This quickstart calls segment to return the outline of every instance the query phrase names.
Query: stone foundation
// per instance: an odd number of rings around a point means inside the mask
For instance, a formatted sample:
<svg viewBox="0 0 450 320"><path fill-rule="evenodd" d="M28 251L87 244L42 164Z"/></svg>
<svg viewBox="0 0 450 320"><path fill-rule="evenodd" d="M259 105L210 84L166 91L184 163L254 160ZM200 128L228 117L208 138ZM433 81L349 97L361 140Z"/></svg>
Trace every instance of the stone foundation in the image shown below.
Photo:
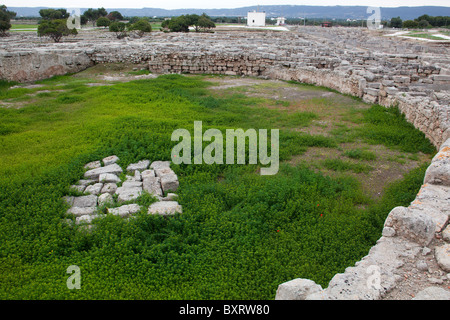
<svg viewBox="0 0 450 320"><path fill-rule="evenodd" d="M291 80L323 86L357 97L368 103L376 103L388 107L396 104L409 122L424 133L439 150L427 172L424 184L415 201L407 208L395 208L388 216L382 236L366 257L343 273L335 276L325 291L310 280L298 279L279 286L276 299L381 299L398 284L398 271L407 259L414 258L435 236L443 233L448 223L450 196L450 138L450 58L448 44L425 43L382 36L377 32L356 28L326 28L304 27L285 32L218 32L214 34L168 34L156 32L145 38L117 40L109 33L82 34L72 42L56 44L36 40L35 35L15 35L0 45L0 78L23 82L47 78L53 75L80 71L94 64L129 62L139 64L156 73L202 73L241 76L260 76L273 79ZM441 261L442 269L446 268L445 262Z"/></svg>

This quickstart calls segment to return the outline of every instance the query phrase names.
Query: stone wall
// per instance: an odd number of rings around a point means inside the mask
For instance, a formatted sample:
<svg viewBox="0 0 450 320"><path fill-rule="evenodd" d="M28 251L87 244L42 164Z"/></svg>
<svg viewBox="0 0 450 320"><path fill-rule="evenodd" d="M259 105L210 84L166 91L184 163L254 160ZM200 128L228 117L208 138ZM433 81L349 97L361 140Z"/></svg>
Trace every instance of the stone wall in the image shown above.
<svg viewBox="0 0 450 320"><path fill-rule="evenodd" d="M450 194L450 106L450 58L448 44L427 44L387 37L376 32L353 28L316 28L312 27L284 32L220 32L213 34L175 34L153 33L150 38L117 40L109 33L83 34L72 42L54 44L37 39L32 35L17 35L0 45L0 78L22 82L46 78L53 75L79 71L94 64L116 62L129 62L140 64L155 73L206 73L245 76L260 76L273 79L292 80L328 87L343 93L358 97L369 103L378 103L385 106L397 105L408 121L425 134L440 151L428 169L424 185L414 202L407 208L396 208L389 214L382 237L365 258L352 267L334 277L326 290L307 279L296 279L279 286L276 299L381 299L398 284L398 273L405 261L416 257L423 248L429 245L436 233L441 234L448 223ZM381 286L367 286L370 270L380 271L382 277Z"/></svg>
<svg viewBox="0 0 450 320"><path fill-rule="evenodd" d="M382 299L404 281L405 273L411 276L428 270L429 266L424 260L426 255L431 255L431 260L436 260L437 264L444 274L450 272L450 242L448 221L450 213L449 207L450 199L450 138L442 146L439 152L433 159L426 173L423 185L415 199L408 207L397 207L392 210L387 217L381 237L367 255L353 266L347 268L345 272L334 276L326 289L307 279L297 279L281 284L277 289L276 300L375 300ZM444 290L441 285L439 293L433 298L450 300L450 291ZM421 285L427 289L436 288L427 279ZM442 284L444 280L436 278L436 283ZM413 291L414 295L420 296L419 291Z"/></svg>

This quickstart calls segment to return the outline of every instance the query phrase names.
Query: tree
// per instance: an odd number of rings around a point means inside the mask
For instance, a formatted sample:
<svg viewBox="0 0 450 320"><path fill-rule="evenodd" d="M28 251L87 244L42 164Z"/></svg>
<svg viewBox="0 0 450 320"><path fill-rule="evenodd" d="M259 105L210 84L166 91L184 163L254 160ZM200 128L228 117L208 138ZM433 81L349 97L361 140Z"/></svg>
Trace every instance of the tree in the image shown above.
<svg viewBox="0 0 450 320"><path fill-rule="evenodd" d="M418 28L418 22L413 20L407 20L402 22L404 23L402 24L403 28Z"/></svg>
<svg viewBox="0 0 450 320"><path fill-rule="evenodd" d="M397 18L391 18L390 23L390 27L395 28L402 28L402 19L399 17L395 17Z"/></svg>
<svg viewBox="0 0 450 320"><path fill-rule="evenodd" d="M217 27L216 26L214 22L205 14L203 14L203 15L199 17L197 24L196 32L199 28L201 32L207 32L213 28Z"/></svg>
<svg viewBox="0 0 450 320"><path fill-rule="evenodd" d="M110 12L107 16L108 19L112 21L117 21L124 20L124 18L120 12L118 11L114 11Z"/></svg>
<svg viewBox="0 0 450 320"><path fill-rule="evenodd" d="M426 20L420 20L418 23L418 27L422 28L426 28L431 27L430 23Z"/></svg>
<svg viewBox="0 0 450 320"><path fill-rule="evenodd" d="M16 16L16 12L8 11L6 6L1 4L0 9L0 37L4 37L8 35L7 31L11 28L10 19Z"/></svg>
<svg viewBox="0 0 450 320"><path fill-rule="evenodd" d="M88 21L87 17L85 15L81 15L80 20L80 24L82 25L86 25Z"/></svg>
<svg viewBox="0 0 450 320"><path fill-rule="evenodd" d="M78 34L76 28L70 29L67 26L66 20L62 19L57 19L53 20L46 20L42 21L38 28L37 32L39 37L47 36L54 40L55 42L59 42L63 36L74 35Z"/></svg>
<svg viewBox="0 0 450 320"><path fill-rule="evenodd" d="M70 14L68 13L66 9L41 9L39 12L40 16L45 20L65 19L69 18Z"/></svg>
<svg viewBox="0 0 450 320"><path fill-rule="evenodd" d="M169 28L171 32L189 32L189 20L186 16L182 15L180 16L169 20L168 27Z"/></svg>
<svg viewBox="0 0 450 320"><path fill-rule="evenodd" d="M203 31L207 31L212 28L216 28L214 23L205 13L201 16L194 14L191 15L184 15L164 21L160 26L164 29L168 29L172 32L189 32L189 27L192 26L194 27L196 32Z"/></svg>
<svg viewBox="0 0 450 320"><path fill-rule="evenodd" d="M169 26L170 20L164 20L161 24L161 29L164 30L168 30L169 28Z"/></svg>
<svg viewBox="0 0 450 320"><path fill-rule="evenodd" d="M109 26L111 22L107 17L100 17L98 18L96 23L97 27L105 27L105 28Z"/></svg>
<svg viewBox="0 0 450 320"><path fill-rule="evenodd" d="M105 8L101 7L103 8L98 8L97 10L99 17L104 17L108 15L108 13Z"/></svg>
<svg viewBox="0 0 450 320"><path fill-rule="evenodd" d="M92 22L92 25L95 26L98 18L107 16L108 13L107 12L104 8L92 9L94 8L90 8L84 12L83 15L88 21Z"/></svg>
<svg viewBox="0 0 450 320"><path fill-rule="evenodd" d="M129 28L130 31L136 31L138 35L142 37L146 32L151 32L152 30L151 24L146 20L145 19L141 19L136 22L132 24Z"/></svg>
<svg viewBox="0 0 450 320"><path fill-rule="evenodd" d="M196 14L192 14L190 15L186 15L185 17L186 23L187 21L188 26L192 26L194 27L196 32L198 32L198 21L200 17Z"/></svg>
<svg viewBox="0 0 450 320"><path fill-rule="evenodd" d="M118 39L121 39L127 36L126 27L125 23L121 22L112 22L109 26L109 31L111 32L115 32Z"/></svg>

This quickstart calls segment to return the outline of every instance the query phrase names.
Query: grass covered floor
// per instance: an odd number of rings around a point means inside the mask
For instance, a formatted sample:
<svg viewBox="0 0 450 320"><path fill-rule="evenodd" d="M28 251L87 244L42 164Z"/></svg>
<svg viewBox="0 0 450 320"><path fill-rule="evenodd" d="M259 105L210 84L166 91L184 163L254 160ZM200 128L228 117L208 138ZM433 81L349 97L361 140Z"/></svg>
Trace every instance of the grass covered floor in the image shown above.
<svg viewBox="0 0 450 320"><path fill-rule="evenodd" d="M435 150L422 134L407 123L397 110L374 106L359 107L362 103L354 99L349 103L330 98L312 98L303 102L312 110L288 109L293 103L288 101L275 102L267 97L247 95L239 90L219 93L212 92L204 76L165 75L151 80L141 80L102 86L88 86L94 80L87 77L62 76L39 82L40 86L8 89L9 85L3 82L0 91L0 193L0 299L273 299L278 285L294 278L309 278L326 287L331 278L366 255L379 237L386 216L394 206L410 204L421 186L427 163ZM143 213L128 222L113 215L99 221L92 233L68 226L64 221L67 208L61 197L68 193L69 186L82 177L84 164L114 154L119 155L121 167L141 159L170 160L171 149L176 143L169 140L174 129L185 128L193 132L193 121L203 121L203 129L216 128L224 131L229 128L280 129L280 172L274 176L259 176L257 165L187 165L173 166L180 180L179 202L183 207L183 214L170 217L150 216ZM416 161L416 165L385 189L378 199L363 189L362 183L376 166L377 153L368 149L376 145L408 157L390 156L390 163ZM67 269L72 264L81 268L81 290L69 290L66 285ZM341 125L330 126L327 135L312 129L324 129L323 119L331 116L319 110L339 108ZM307 153L315 148L343 155L341 161L315 158ZM325 89L286 83L291 86L329 94ZM364 148L344 148L350 143L364 145Z"/></svg>

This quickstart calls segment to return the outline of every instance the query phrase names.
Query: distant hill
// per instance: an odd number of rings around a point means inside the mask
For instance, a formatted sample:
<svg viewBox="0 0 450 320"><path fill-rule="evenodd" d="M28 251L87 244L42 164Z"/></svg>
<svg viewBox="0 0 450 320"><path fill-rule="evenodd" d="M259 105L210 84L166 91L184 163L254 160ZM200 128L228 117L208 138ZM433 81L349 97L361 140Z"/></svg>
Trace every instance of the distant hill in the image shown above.
<svg viewBox="0 0 450 320"><path fill-rule="evenodd" d="M366 13L367 6L315 6L293 5L268 5L259 7L260 11L265 11L268 17L272 17L283 16L288 18L297 17L339 19L365 19L370 15ZM161 17L178 16L184 14L200 14L205 13L212 17L227 16L246 16L248 11L256 10L257 6L228 9L176 9L170 10L154 8L128 9L105 8L109 11L117 10L124 16L154 16ZM399 16L404 20L416 18L424 14L432 16L450 16L450 7L430 6L422 6L420 7L403 7L389 8L381 7L381 11L382 19L388 19ZM39 17L39 10L47 7L8 7L8 10L17 12L17 16L35 17ZM87 8L82 8L83 13Z"/></svg>

